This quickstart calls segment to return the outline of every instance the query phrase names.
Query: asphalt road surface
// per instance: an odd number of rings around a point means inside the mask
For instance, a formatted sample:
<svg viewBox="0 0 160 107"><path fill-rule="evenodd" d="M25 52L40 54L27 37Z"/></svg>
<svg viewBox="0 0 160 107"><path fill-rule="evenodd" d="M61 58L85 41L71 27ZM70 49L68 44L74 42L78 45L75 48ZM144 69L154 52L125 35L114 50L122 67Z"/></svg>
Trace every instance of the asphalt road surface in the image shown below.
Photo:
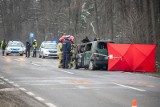
<svg viewBox="0 0 160 107"><path fill-rule="evenodd" d="M23 56L18 56L15 55L11 56L6 56L4 57L0 56L0 78L7 82L16 87L23 92L28 95L40 102L49 107L131 107L131 103L133 99L136 99L138 107L160 107L160 79L156 77L135 73L114 72L102 71L93 71L82 69L77 70L73 69L63 69L57 68L57 59L47 58L48 59L34 58L26 58Z"/></svg>

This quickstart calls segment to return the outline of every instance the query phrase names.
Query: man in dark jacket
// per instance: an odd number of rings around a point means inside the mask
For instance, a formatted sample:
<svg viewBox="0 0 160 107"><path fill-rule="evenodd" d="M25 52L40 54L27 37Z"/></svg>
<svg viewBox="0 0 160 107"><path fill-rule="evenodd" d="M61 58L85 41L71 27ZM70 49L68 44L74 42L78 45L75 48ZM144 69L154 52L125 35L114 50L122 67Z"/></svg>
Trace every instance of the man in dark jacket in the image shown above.
<svg viewBox="0 0 160 107"><path fill-rule="evenodd" d="M69 40L69 36L67 37L66 38L63 42L62 45L63 59L63 68L64 68L68 69L68 65L70 61L70 56L71 46L71 42Z"/></svg>
<svg viewBox="0 0 160 107"><path fill-rule="evenodd" d="M31 45L27 40L26 45L26 57L30 58L28 57L30 57L30 51Z"/></svg>

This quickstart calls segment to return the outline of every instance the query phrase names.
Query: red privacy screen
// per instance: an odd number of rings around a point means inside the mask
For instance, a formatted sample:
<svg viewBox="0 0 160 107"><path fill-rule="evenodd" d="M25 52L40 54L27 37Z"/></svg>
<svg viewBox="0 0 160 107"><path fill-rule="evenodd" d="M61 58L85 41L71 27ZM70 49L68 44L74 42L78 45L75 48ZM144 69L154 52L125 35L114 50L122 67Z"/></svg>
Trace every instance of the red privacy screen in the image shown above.
<svg viewBox="0 0 160 107"><path fill-rule="evenodd" d="M108 51L108 70L111 71L128 71L145 72L155 72L156 68L155 67L155 59L156 49L156 45L140 44L121 44L107 43Z"/></svg>

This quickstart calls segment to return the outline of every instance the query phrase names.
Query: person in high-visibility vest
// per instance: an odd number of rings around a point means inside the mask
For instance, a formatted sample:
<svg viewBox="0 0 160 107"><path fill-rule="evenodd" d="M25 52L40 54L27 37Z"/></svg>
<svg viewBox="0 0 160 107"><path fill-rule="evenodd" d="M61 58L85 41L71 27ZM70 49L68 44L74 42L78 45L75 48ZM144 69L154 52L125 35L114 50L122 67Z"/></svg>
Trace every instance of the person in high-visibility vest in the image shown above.
<svg viewBox="0 0 160 107"><path fill-rule="evenodd" d="M74 59L75 49L75 45L73 41L74 39L73 35L72 37L71 35L69 39L71 43L71 50L70 55L71 53L70 57L69 68L72 68L74 63Z"/></svg>
<svg viewBox="0 0 160 107"><path fill-rule="evenodd" d="M59 57L58 62L58 68L62 68L62 64L63 56L62 47L62 43L65 39L64 36L60 38L59 41L58 46L57 44L58 57Z"/></svg>
<svg viewBox="0 0 160 107"><path fill-rule="evenodd" d="M33 56L31 57L36 57L37 45L38 47L37 42L35 39L32 45L33 47Z"/></svg>
<svg viewBox="0 0 160 107"><path fill-rule="evenodd" d="M6 45L7 47L7 44L5 40L5 39L1 42L2 54L4 56Z"/></svg>

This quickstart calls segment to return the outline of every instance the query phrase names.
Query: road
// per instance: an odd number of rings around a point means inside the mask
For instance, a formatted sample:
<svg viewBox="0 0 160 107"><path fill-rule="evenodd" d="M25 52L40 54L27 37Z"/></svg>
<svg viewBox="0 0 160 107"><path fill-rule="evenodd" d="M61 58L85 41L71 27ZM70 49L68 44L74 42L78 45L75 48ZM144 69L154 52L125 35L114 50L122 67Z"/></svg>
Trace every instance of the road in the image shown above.
<svg viewBox="0 0 160 107"><path fill-rule="evenodd" d="M158 107L160 104L160 79L155 77L150 76L137 73L112 72L104 71L93 71L82 69L77 70L73 69L63 69L57 68L57 59L53 59L49 58L45 59L35 58L26 58L23 56L18 56L14 55L12 56L6 56L4 57L0 56L0 78L11 84L16 87L20 90L34 98L43 103L49 107L131 107L131 103L133 99L136 99L137 103L139 107Z"/></svg>

